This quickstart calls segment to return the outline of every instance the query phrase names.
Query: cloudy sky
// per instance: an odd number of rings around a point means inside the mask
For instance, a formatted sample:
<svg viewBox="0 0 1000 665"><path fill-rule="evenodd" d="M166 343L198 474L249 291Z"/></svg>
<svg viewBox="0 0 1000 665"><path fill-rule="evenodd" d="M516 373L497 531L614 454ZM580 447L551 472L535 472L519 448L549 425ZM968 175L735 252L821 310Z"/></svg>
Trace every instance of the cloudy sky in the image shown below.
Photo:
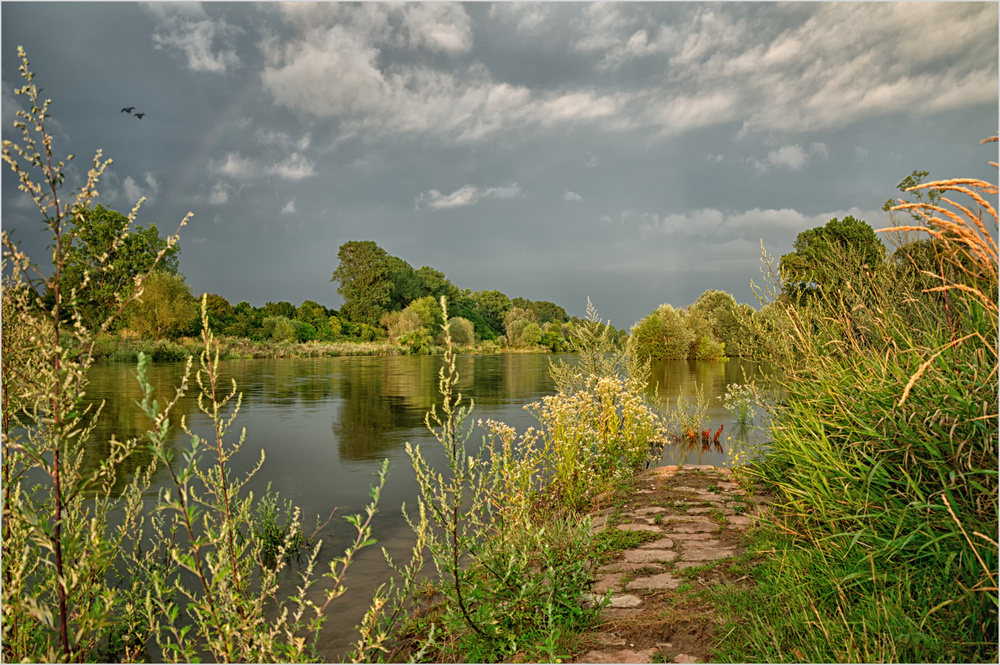
<svg viewBox="0 0 1000 665"><path fill-rule="evenodd" d="M929 170L932 176L996 178L997 145L978 145L998 127L998 7L997 3L617 3L329 4L4 2L2 6L2 138L19 140L11 126L18 103L17 45L23 45L51 107L57 151L76 154L68 188L77 187L98 147L114 161L99 188L104 204L126 213L140 196L147 197L138 221L171 233L188 210L195 216L182 233L181 269L196 292L217 292L234 303L310 299L335 308L343 302L330 279L341 243L369 239L413 265L439 268L459 287L555 302L582 317L588 296L614 325L626 328L663 302L685 306L710 287L755 305L749 282L759 278L761 242L775 256L788 252L797 233L850 213L882 228L889 221L880 208L911 170ZM8 168L3 169L2 224L39 258L48 244ZM146 114L141 120L119 111L126 105Z"/></svg>

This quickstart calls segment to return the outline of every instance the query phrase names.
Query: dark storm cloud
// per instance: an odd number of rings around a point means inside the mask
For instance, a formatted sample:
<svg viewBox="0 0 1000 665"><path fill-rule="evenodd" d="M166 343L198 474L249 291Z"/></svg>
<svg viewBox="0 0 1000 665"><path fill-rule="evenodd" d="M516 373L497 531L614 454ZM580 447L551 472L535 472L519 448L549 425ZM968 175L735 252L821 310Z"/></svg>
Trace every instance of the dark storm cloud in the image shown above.
<svg viewBox="0 0 1000 665"><path fill-rule="evenodd" d="M788 252L797 232L850 213L879 228L888 222L880 208L902 178L917 168L933 175L995 178L994 154L977 143L997 129L997 6L993 3L737 3L257 4L3 3L3 137L11 140L18 44L25 46L45 95L52 98L57 148L79 155L72 174L77 187L96 148L115 160L100 188L105 203L125 212L146 195L139 221L170 233L189 209L195 218L182 235L181 267L196 291L218 292L232 301L315 300L334 307L341 302L330 279L341 243L368 238L415 266L436 266L459 286L557 302L581 315L588 296L617 326L627 326L663 302L686 306L707 288L719 288L753 303L748 281L759 277L761 240L775 256ZM3 221L38 258L46 244L8 169L3 177ZM119 111L130 104L147 113L141 121Z"/></svg>

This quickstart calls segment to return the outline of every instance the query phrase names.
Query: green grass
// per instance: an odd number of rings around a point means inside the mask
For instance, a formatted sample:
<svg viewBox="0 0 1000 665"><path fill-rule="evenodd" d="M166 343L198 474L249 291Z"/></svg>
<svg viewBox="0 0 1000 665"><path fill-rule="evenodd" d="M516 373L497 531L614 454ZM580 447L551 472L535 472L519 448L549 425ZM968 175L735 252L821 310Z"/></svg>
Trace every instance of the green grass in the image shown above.
<svg viewBox="0 0 1000 665"><path fill-rule="evenodd" d="M615 528L608 528L596 534L592 548L592 554L598 565L604 565L614 560L617 554L627 549L637 548L644 544L661 539L663 534L645 531L625 531Z"/></svg>

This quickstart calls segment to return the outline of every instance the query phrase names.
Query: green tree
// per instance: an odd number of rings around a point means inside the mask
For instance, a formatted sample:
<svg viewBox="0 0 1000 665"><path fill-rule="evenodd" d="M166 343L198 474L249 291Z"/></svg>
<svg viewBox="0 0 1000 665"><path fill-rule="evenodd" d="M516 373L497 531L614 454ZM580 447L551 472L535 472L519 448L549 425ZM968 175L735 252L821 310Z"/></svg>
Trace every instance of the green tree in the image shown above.
<svg viewBox="0 0 1000 665"><path fill-rule="evenodd" d="M291 302L287 301L272 302L268 301L261 310L261 314L265 317L283 317L291 319L295 317L297 310Z"/></svg>
<svg viewBox="0 0 1000 665"><path fill-rule="evenodd" d="M389 255L389 261L390 269L389 278L392 283L392 288L389 295L389 303L387 307L390 311L402 310L413 301L425 295L424 283L419 273L415 270L405 261L397 257Z"/></svg>
<svg viewBox="0 0 1000 665"><path fill-rule="evenodd" d="M339 283L338 291L345 301L341 312L351 323L364 323L372 327L378 326L381 317L391 300L391 294L394 286L391 276L394 267L399 267L391 261L392 257L373 241L350 241L342 245L338 251L339 265L333 273L331 280Z"/></svg>
<svg viewBox="0 0 1000 665"><path fill-rule="evenodd" d="M513 306L508 296L497 290L484 290L473 293L472 296L476 303L477 308L485 322L497 336L505 334L504 321L504 316Z"/></svg>
<svg viewBox="0 0 1000 665"><path fill-rule="evenodd" d="M536 346L541 342L543 334L541 328L537 323L531 322L526 325L521 333L522 341L525 346Z"/></svg>
<svg viewBox="0 0 1000 665"><path fill-rule="evenodd" d="M214 333L220 333L235 323L236 319L236 312L227 299L220 295L209 293L206 296L206 305L209 327Z"/></svg>
<svg viewBox="0 0 1000 665"><path fill-rule="evenodd" d="M143 285L141 293L136 301L129 305L125 314L129 328L145 338L161 339L165 337L173 337L188 329L198 318L198 304L183 276L154 271Z"/></svg>
<svg viewBox="0 0 1000 665"><path fill-rule="evenodd" d="M457 347L469 347L475 344L474 326L470 321L464 318L458 316L449 318L449 330L452 341ZM436 340L439 344L445 341L442 339ZM444 331L442 330L439 334L443 337Z"/></svg>
<svg viewBox="0 0 1000 665"><path fill-rule="evenodd" d="M178 270L180 247L175 244L169 248L154 223L145 228L137 225L131 228L129 218L121 213L98 204L93 207L84 207L76 210L73 215L74 235L67 251L63 277L65 281L63 287L78 288L81 296L77 308L85 326L92 329L101 325L119 308L117 296L126 297L132 293L136 277L150 271L155 266L158 272L176 274ZM158 264L156 260L162 249L163 255Z"/></svg>
<svg viewBox="0 0 1000 665"><path fill-rule="evenodd" d="M439 303L432 296L426 296L413 301L409 304L406 310L414 313L418 318L425 334L433 336L440 330L444 322Z"/></svg>
<svg viewBox="0 0 1000 665"><path fill-rule="evenodd" d="M793 245L794 251L779 258L783 293L792 297L818 288L832 294L841 288L845 280L853 279L865 269L876 270L885 262L885 248L869 224L850 215L840 220L833 218L825 226L817 227L799 233Z"/></svg>
<svg viewBox="0 0 1000 665"><path fill-rule="evenodd" d="M655 311L632 326L627 345L627 354L637 361L669 359L676 358L687 358L692 351L691 346L695 340L692 331L684 325L683 313L669 304L663 304Z"/></svg>

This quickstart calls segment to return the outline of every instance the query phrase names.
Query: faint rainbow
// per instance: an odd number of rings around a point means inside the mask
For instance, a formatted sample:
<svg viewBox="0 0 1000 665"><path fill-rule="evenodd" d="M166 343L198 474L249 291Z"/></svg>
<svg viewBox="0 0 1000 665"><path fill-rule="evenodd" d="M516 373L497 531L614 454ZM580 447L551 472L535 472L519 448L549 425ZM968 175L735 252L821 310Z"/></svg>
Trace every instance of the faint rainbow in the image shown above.
<svg viewBox="0 0 1000 665"><path fill-rule="evenodd" d="M181 201L192 182L201 171L211 152L217 145L255 92L259 90L261 82L258 75L247 83L218 117L207 133L191 153L185 160L179 175L167 192L167 201Z"/></svg>

